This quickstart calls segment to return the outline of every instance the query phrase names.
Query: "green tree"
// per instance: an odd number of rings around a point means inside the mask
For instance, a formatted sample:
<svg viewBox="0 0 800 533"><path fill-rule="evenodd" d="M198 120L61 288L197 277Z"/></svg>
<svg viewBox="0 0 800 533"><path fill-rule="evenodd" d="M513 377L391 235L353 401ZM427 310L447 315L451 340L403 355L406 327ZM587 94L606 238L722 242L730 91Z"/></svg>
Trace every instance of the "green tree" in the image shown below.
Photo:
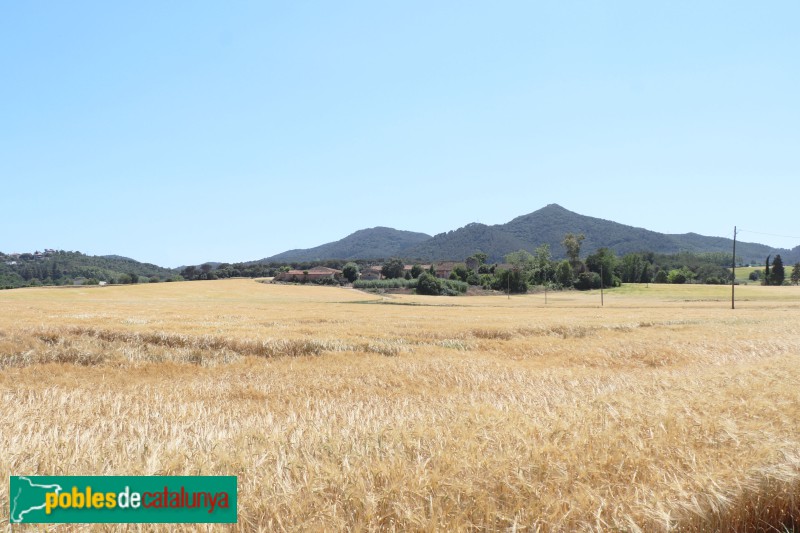
<svg viewBox="0 0 800 533"><path fill-rule="evenodd" d="M480 251L478 251L473 254L467 259L473 259L477 262L478 266L482 265L483 264L488 260L488 256L487 254Z"/></svg>
<svg viewBox="0 0 800 533"><path fill-rule="evenodd" d="M780 254L776 254L776 255L772 263L772 271L770 275L770 285L775 285L779 286L783 284L785 277L785 272L784 268Z"/></svg>
<svg viewBox="0 0 800 533"><path fill-rule="evenodd" d="M535 257L525 250L520 250L507 254L505 258L506 263L510 264L513 270L526 277L533 271L535 264Z"/></svg>
<svg viewBox="0 0 800 533"><path fill-rule="evenodd" d="M418 279L416 290L417 294L428 295L439 295L441 292L441 285L439 280L433 275L427 272L423 272Z"/></svg>
<svg viewBox="0 0 800 533"><path fill-rule="evenodd" d="M770 265L770 255L768 255L766 259L765 266L763 285L770 285L771 278Z"/></svg>
<svg viewBox="0 0 800 533"><path fill-rule="evenodd" d="M528 289L527 283L523 275L522 271L514 269L508 270L500 269L495 272L495 280L491 287L495 290L508 291L511 293L526 293Z"/></svg>
<svg viewBox="0 0 800 533"><path fill-rule="evenodd" d="M546 284L550 279L550 275L552 271L552 256L549 244L546 243L539 246L534 250L533 257L533 281L537 284Z"/></svg>
<svg viewBox="0 0 800 533"><path fill-rule="evenodd" d="M642 270L639 281L639 283L650 283L652 276L651 271L651 263L644 261L643 263Z"/></svg>
<svg viewBox="0 0 800 533"><path fill-rule="evenodd" d="M622 257L619 267L621 281L625 283L644 283L649 282L649 262L639 253L629 253Z"/></svg>
<svg viewBox="0 0 800 533"><path fill-rule="evenodd" d="M181 275L184 279L189 280L193 280L198 278L199 272L195 266L187 266L181 271Z"/></svg>
<svg viewBox="0 0 800 533"><path fill-rule="evenodd" d="M397 258L392 258L382 266L381 272L384 277L388 279L399 278L403 277L404 271L404 263L401 259Z"/></svg>
<svg viewBox="0 0 800 533"><path fill-rule="evenodd" d="M679 269L674 269L669 272L667 278L668 283L675 284L683 284L690 281L694 278L694 274L687 267L683 267Z"/></svg>
<svg viewBox="0 0 800 533"><path fill-rule="evenodd" d="M419 277L423 272L424 270L420 264L414 264L411 269L411 277L415 279Z"/></svg>
<svg viewBox="0 0 800 533"><path fill-rule="evenodd" d="M358 279L359 275L359 268L357 264L353 262L349 262L344 265L342 270L342 274L347 281L351 283Z"/></svg>
<svg viewBox="0 0 800 533"><path fill-rule="evenodd" d="M618 280L614 279L618 261L614 252L604 247L599 249L593 254L587 257L586 264L590 271L595 273L602 274L602 283L604 287L611 287L619 285Z"/></svg>
<svg viewBox="0 0 800 533"><path fill-rule="evenodd" d="M582 234L577 235L572 233L567 233L562 240L562 244L564 247L568 258L573 267L579 262L581 244L585 240L585 236Z"/></svg>
<svg viewBox="0 0 800 533"><path fill-rule="evenodd" d="M573 284L576 289L579 290L600 289L601 285L601 279L599 274L595 272L585 272L578 275Z"/></svg>
<svg viewBox="0 0 800 533"><path fill-rule="evenodd" d="M454 266L450 276L450 279L458 280L462 281L466 281L469 274L469 271L467 267L464 263L459 263Z"/></svg>
<svg viewBox="0 0 800 533"><path fill-rule="evenodd" d="M793 266L793 269L791 275L791 280L792 284L796 285L800 284L800 261Z"/></svg>
<svg viewBox="0 0 800 533"><path fill-rule="evenodd" d="M568 260L564 259L566 260L561 261L556 268L556 282L564 287L568 287L572 285L573 281L573 270Z"/></svg>

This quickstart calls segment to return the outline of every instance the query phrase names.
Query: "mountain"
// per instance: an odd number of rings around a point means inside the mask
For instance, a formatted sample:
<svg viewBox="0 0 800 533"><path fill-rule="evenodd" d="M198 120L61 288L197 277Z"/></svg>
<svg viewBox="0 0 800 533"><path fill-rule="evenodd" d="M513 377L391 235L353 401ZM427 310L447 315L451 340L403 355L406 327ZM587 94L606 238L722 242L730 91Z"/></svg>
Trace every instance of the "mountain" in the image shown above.
<svg viewBox="0 0 800 533"><path fill-rule="evenodd" d="M424 259L462 259L468 257L478 248L489 255L491 260L498 261L509 252L521 249L532 250L543 243L549 244L555 258L564 258L564 250L561 243L566 233L585 234L585 239L581 248L582 255L588 255L603 247L611 248L620 256L630 252L649 251L657 253L698 252L713 252L732 253L732 239L702 236L695 233L679 234L665 234L572 212L556 204L550 204L543 208L500 225L490 226L493 239L473 246L468 245L470 235L474 233L471 225L434 237L437 241L435 247L426 242L419 246L406 251L406 256ZM763 262L767 255L781 254L785 263L800 261L800 246L792 250L772 248L766 245L737 241L737 256L746 262Z"/></svg>
<svg viewBox="0 0 800 533"><path fill-rule="evenodd" d="M549 243L554 255L563 256L562 238L565 233L583 233L586 237L582 247L582 254L589 254L601 247L611 248L620 256L631 252L650 251L657 253L699 252L711 252L732 253L733 240L727 238L703 236L695 233L677 234L664 234L611 221L582 215L570 211L556 204L551 204L535 212L516 218L501 226L514 235L533 246L537 243ZM800 261L800 247L794 250L778 249L761 244L737 241L737 256L746 262L762 262L770 254L780 253L785 261Z"/></svg>
<svg viewBox="0 0 800 533"><path fill-rule="evenodd" d="M477 223L431 237L417 233L415 242L402 242L389 236L410 233L386 228L375 228L354 233L342 240L306 250L292 250L266 259L270 261L383 258L397 256L412 260L462 260L479 250L487 254L491 261L501 261L506 254L521 249L531 250L547 242L555 258L564 258L564 250L561 243L566 233L581 233L586 236L581 249L583 257L602 247L610 248L620 256L630 252L649 251L657 253L698 252L716 252L731 253L732 239L702 236L695 233L679 234L665 234L572 212L556 204L551 204L534 212L520 216L504 224L490 226ZM800 245L791 250L774 248L761 244L737 241L737 254L744 262L761 264L769 255L781 254L785 265L800 261Z"/></svg>
<svg viewBox="0 0 800 533"><path fill-rule="evenodd" d="M499 260L507 253L528 247L526 242L498 226L490 226L478 223L472 223L460 229L437 235L425 241L404 250L401 255L406 258L424 261L437 260L462 260L478 251L486 253L494 260Z"/></svg>
<svg viewBox="0 0 800 533"><path fill-rule="evenodd" d="M548 243L554 255L563 256L563 249L561 242L566 233L585 234L585 239L581 247L582 253L589 254L601 247L611 248L619 255L631 252L646 250L657 252L666 252L679 251L672 240L663 234L602 219L581 215L568 210L556 204L551 204L532 213L518 217L499 227L533 247L543 243Z"/></svg>
<svg viewBox="0 0 800 533"><path fill-rule="evenodd" d="M274 256L261 260L261 262L276 262L309 261L328 259L376 259L387 258L400 255L407 249L416 244L431 239L430 235L384 227L376 227L357 231L338 241L321 245L314 248L290 250Z"/></svg>

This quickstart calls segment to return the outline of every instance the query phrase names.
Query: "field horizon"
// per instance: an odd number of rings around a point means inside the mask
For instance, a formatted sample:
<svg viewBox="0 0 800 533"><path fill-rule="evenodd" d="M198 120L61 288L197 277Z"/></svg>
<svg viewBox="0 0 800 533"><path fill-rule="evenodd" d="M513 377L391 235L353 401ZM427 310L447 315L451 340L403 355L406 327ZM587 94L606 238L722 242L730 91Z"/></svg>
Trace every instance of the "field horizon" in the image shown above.
<svg viewBox="0 0 800 533"><path fill-rule="evenodd" d="M800 336L800 287L736 286L736 310L730 310L730 286L629 284L605 292L601 308L599 291L565 291L542 294L444 297L370 294L347 288L266 284L247 279L229 280L98 287L30 288L0 292L0 391L3 401L0 468L5 475L234 475L239 477L239 524L230 529L261 531L333 530L692 531L789 531L800 522ZM143 527L108 524L90 529L163 530L162 526ZM9 509L8 485L0 485L0 508ZM203 530L205 526L177 525L168 529Z"/></svg>

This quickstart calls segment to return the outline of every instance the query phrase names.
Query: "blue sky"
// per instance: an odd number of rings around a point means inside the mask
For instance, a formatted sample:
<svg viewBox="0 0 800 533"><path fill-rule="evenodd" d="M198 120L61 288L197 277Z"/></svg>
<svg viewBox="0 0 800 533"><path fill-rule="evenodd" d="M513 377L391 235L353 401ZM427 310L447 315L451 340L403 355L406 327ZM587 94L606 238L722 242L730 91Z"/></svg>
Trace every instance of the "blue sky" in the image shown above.
<svg viewBox="0 0 800 533"><path fill-rule="evenodd" d="M475 221L496 225L554 202L579 213L664 232L730 236L734 227L781 235L800 235L797 213L800 168L800 2L79 2L72 2L6 2L0 8L0 169L2 226L0 252L19 252L48 247L97 254L119 254L166 266L204 262L251 260L339 239L356 230L380 225L435 234ZM743 232L740 239L793 248L800 239Z"/></svg>

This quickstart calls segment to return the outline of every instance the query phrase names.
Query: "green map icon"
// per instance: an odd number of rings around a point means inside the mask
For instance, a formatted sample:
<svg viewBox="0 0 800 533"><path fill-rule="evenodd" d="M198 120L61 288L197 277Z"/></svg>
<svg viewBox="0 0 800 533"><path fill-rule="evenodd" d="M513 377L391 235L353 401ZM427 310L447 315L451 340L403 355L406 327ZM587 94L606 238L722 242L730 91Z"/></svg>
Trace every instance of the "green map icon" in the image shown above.
<svg viewBox="0 0 800 533"><path fill-rule="evenodd" d="M31 475L27 476L9 476L9 523L237 523L237 476L43 476Z"/></svg>
<svg viewBox="0 0 800 533"><path fill-rule="evenodd" d="M10 515L9 519L10 523L14 523L39 521L45 517L45 495L52 492L61 493L63 489L59 484L46 484L38 483L30 478L23 476L12 476L10 479L10 490L9 494L10 506Z"/></svg>

